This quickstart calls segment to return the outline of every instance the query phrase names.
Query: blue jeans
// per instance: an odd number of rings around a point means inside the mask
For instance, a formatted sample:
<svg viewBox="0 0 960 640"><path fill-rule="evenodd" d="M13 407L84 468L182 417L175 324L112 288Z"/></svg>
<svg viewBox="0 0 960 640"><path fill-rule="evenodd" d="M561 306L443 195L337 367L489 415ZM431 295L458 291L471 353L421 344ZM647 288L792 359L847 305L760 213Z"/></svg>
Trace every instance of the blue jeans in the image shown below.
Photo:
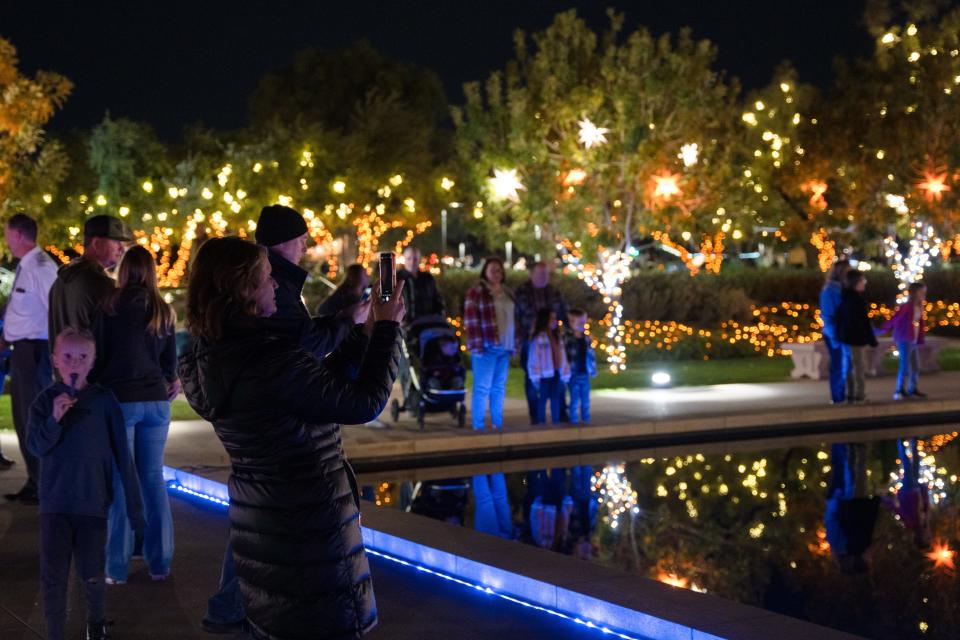
<svg viewBox="0 0 960 640"><path fill-rule="evenodd" d="M512 540L514 534L512 515L507 493L504 474L499 473L484 475L477 475L473 477L472 485L475 503L474 526L477 531Z"/></svg>
<svg viewBox="0 0 960 640"><path fill-rule="evenodd" d="M552 377L539 380L539 384L536 390L536 408L537 412L534 424L546 424L546 408L549 402L551 409L551 417L553 424L559 424L561 420L560 410L561 408L561 400L564 389L564 385L558 373Z"/></svg>
<svg viewBox="0 0 960 640"><path fill-rule="evenodd" d="M217 593L209 598L204 620L217 624L230 624L244 621L246 616L238 581L236 575L231 543L228 541L224 556L221 575Z"/></svg>
<svg viewBox="0 0 960 640"><path fill-rule="evenodd" d="M573 374L568 384L570 396L569 413L569 418L571 423L575 424L579 422L589 422L590 418L590 387L591 383L589 374Z"/></svg>
<svg viewBox="0 0 960 640"><path fill-rule="evenodd" d="M503 409L511 352L503 348L489 347L484 349L482 353L472 353L473 388L471 402L471 416L473 428L481 431L485 425L485 419L488 403L492 423L494 428L501 429L503 424Z"/></svg>
<svg viewBox="0 0 960 640"><path fill-rule="evenodd" d="M162 469L164 448L170 424L170 403L165 401L121 403L130 451L134 457L143 501L146 524L143 540L143 553L151 575L161 576L169 573L174 548L172 515ZM113 499L108 515L106 575L115 580L127 581L128 565L133 552L134 536L128 521L123 487L118 472L114 468Z"/></svg>
<svg viewBox="0 0 960 640"><path fill-rule="evenodd" d="M846 383L850 365L851 354L848 346L824 335L824 339L829 355L829 381L832 401L836 403L846 401Z"/></svg>
<svg viewBox="0 0 960 640"><path fill-rule="evenodd" d="M919 371L919 360L918 345L914 342L908 341L898 342L896 344L899 354L899 365L896 384L896 392L907 395L911 395L916 391L918 383Z"/></svg>

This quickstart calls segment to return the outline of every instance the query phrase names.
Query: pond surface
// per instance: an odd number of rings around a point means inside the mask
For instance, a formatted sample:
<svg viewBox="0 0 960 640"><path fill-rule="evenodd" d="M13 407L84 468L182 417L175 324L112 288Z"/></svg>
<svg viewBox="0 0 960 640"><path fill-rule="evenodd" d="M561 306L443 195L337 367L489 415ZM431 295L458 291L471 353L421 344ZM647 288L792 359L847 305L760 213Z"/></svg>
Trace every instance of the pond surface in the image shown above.
<svg viewBox="0 0 960 640"><path fill-rule="evenodd" d="M960 582L958 578L960 439L952 432L861 442L836 441L729 453L672 450L669 456L633 452L626 460L613 454L605 463L535 468L515 473L484 473L462 477L448 470L445 477L404 481L394 477L364 487L364 496L382 507L402 509L550 549L687 588L699 590L871 638L960 638Z"/></svg>

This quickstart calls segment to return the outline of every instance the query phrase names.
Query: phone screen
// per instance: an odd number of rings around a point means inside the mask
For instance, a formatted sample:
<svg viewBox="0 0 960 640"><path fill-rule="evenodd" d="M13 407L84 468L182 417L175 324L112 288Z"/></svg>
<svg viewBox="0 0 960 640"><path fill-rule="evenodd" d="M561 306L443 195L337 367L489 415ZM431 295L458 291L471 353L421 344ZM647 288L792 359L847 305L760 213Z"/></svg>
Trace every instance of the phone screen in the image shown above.
<svg viewBox="0 0 960 640"><path fill-rule="evenodd" d="M384 252L380 254L380 268L381 298L385 301L390 300L394 293L395 283L394 254L392 253Z"/></svg>
<svg viewBox="0 0 960 640"><path fill-rule="evenodd" d="M370 299L370 298L372 291L372 286L368 286L363 290L361 298L361 302L365 302Z"/></svg>

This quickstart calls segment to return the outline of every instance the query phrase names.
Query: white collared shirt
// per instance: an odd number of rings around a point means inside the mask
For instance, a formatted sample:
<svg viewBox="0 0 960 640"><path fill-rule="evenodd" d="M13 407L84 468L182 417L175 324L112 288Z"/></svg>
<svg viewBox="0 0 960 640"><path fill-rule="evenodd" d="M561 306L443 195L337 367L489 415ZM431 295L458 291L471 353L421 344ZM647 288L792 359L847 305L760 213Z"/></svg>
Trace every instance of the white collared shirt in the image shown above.
<svg viewBox="0 0 960 640"><path fill-rule="evenodd" d="M51 257L37 245L21 258L4 316L3 337L8 343L26 339L35 340L48 340L48 304L49 292L57 276L58 267Z"/></svg>

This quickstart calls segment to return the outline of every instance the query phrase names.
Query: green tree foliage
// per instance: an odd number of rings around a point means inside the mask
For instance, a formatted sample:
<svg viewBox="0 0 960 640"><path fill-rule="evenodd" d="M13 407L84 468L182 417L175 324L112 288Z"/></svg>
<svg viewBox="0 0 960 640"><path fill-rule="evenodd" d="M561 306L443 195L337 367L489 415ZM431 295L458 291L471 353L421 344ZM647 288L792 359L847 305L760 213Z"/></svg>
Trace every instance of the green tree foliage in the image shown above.
<svg viewBox="0 0 960 640"><path fill-rule="evenodd" d="M515 57L504 70L493 73L483 86L478 83L465 84L466 104L453 112L458 129L457 150L478 200L486 203L478 223L482 233L494 243L509 239L529 251L542 251L560 237L595 245L617 246L655 230L712 234L727 218L748 213L735 172L737 150L729 144L734 120L736 87L713 68L717 50L707 41L695 41L688 31L656 38L643 28L628 34L622 32L622 16L610 12L610 29L598 35L572 11L560 14L546 30L531 36L519 31L515 37ZM523 187L515 197L496 202L488 182L496 171L515 171ZM604 129L606 141L588 146L580 138L584 120ZM657 176L674 181L678 191L657 193ZM679 157L685 145L697 144L696 162ZM544 229L539 243L530 230L534 224Z"/></svg>
<svg viewBox="0 0 960 640"><path fill-rule="evenodd" d="M45 141L43 127L63 104L72 89L72 82L59 74L41 71L31 78L20 74L15 46L8 41L0 37L0 153L0 215L23 210L36 210L55 194L57 186L64 178L68 169L68 159L60 145Z"/></svg>

